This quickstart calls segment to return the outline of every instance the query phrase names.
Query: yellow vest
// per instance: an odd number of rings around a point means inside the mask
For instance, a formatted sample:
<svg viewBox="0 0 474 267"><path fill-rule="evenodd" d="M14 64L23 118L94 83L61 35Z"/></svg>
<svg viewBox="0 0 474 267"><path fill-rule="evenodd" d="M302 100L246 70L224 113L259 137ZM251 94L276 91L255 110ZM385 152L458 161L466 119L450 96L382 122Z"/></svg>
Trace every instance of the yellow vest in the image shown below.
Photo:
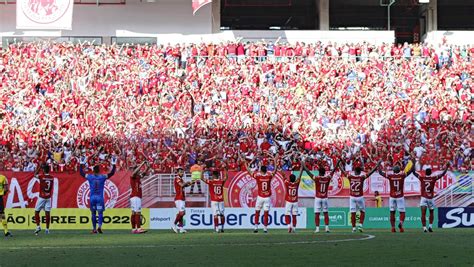
<svg viewBox="0 0 474 267"><path fill-rule="evenodd" d="M5 192L5 186L8 184L7 179L4 175L0 175L0 196L3 196Z"/></svg>

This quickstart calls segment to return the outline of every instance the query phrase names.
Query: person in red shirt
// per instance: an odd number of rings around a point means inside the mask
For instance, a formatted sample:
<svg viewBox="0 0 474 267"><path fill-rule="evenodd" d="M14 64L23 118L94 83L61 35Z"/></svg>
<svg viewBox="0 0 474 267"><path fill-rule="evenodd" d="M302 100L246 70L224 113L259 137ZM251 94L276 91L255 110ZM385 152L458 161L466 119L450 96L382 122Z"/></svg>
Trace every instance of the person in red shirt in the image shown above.
<svg viewBox="0 0 474 267"><path fill-rule="evenodd" d="M328 193L330 184L333 176L339 165L341 161L338 161L332 171L328 174L326 174L326 171L323 165L320 165L318 171L318 176L313 174L304 166L305 171L311 178L315 183L315 200L314 204L315 220L315 227L316 225L315 233L319 233L320 217L321 209L324 215L325 230L328 234L330 232L329 227L328 202Z"/></svg>
<svg viewBox="0 0 474 267"><path fill-rule="evenodd" d="M211 206L213 214L214 220L214 228L217 233L224 232L225 217L224 212L224 204L223 187L228 178L228 173L227 168L224 168L225 172L225 178L223 179L220 178L220 172L215 169L212 173L212 179L209 180L201 176L201 180L209 186L209 190L211 201ZM222 227L219 229L219 225ZM220 223L218 222L220 218Z"/></svg>
<svg viewBox="0 0 474 267"><path fill-rule="evenodd" d="M350 183L350 208L351 216L352 232L356 232L357 228L361 232L363 232L363 224L365 217L365 200L363 194L364 181L370 177L377 169L380 163L380 162L367 174L362 174L362 166L355 167L353 171L348 172L347 177ZM360 210L360 215L359 224L356 229L356 213ZM340 167L342 174L346 175L344 168Z"/></svg>
<svg viewBox="0 0 474 267"><path fill-rule="evenodd" d="M434 188L437 181L445 175L451 163L447 162L445 170L441 174L437 175L433 175L431 167L426 168L424 175L417 172L412 173L420 180L421 200L420 198L421 218L424 233L425 232L433 232L432 226L434 219L434 212L435 204L433 199L434 197ZM430 211L429 218L429 226L427 230L426 226L426 213L427 207Z"/></svg>
<svg viewBox="0 0 474 267"><path fill-rule="evenodd" d="M245 164L246 169L250 176L251 177L256 180L258 193L257 200L255 206L255 214L254 229L254 233L258 233L258 228L260 217L260 212L263 208L264 212L263 225L264 234L268 232L267 225L268 227L270 204L272 192L271 189L271 182L276 172L277 161L273 156L273 166L275 166L274 171L268 172L266 166L262 165L260 168L260 172L255 173L250 169L249 164Z"/></svg>
<svg viewBox="0 0 474 267"><path fill-rule="evenodd" d="M38 235L41 230L40 221L40 211L43 210L45 211L46 222L46 226L45 233L49 234L50 219L51 203L52 190L54 182L54 178L50 174L50 166L44 163L42 167L43 171L43 175L38 175L39 171L38 167L34 177L39 180L40 186L39 196L36 203L35 208L35 222L37 226L35 231L35 235Z"/></svg>
<svg viewBox="0 0 474 267"><path fill-rule="evenodd" d="M390 196L389 200L390 214L391 232L396 232L395 225L395 220L396 210L398 210L400 214L399 224L398 225L400 232L404 232L403 224L405 219L405 211L404 186L404 182L406 178L412 173L415 167L415 164L412 164L412 168L407 172L401 171L400 166L396 165L393 168L393 172L389 173L386 173L379 169L379 174L383 177L389 180L390 190Z"/></svg>
<svg viewBox="0 0 474 267"><path fill-rule="evenodd" d="M141 181L147 174L150 169L150 165L147 161L143 161L140 165L136 167L130 178L131 191L130 200L130 205L132 212L131 216L132 234L139 234L146 233L146 230L141 229L141 218L142 200L141 202L142 196L142 186ZM145 170L141 171L145 163L146 165Z"/></svg>
<svg viewBox="0 0 474 267"><path fill-rule="evenodd" d="M297 224L298 206L298 191L301 178L303 172L303 168L304 164L300 164L301 166L299 170L298 178L293 174L290 175L289 178L284 181L286 191L285 198L286 202L285 209L285 222L288 226L288 233L295 233L295 229Z"/></svg>
<svg viewBox="0 0 474 267"><path fill-rule="evenodd" d="M186 231L183 227L185 212L185 193L184 189L189 186L193 184L193 182L184 182L184 171L181 167L177 169L177 174L174 180L175 198L175 204L178 211L173 225L172 226L172 230L176 233L186 233Z"/></svg>

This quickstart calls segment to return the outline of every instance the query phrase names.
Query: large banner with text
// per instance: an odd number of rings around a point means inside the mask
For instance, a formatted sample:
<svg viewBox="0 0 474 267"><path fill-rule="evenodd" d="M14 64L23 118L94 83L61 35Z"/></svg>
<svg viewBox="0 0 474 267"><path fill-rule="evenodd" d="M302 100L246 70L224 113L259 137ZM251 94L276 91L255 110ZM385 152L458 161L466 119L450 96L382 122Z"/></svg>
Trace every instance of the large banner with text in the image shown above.
<svg viewBox="0 0 474 267"><path fill-rule="evenodd" d="M89 209L69 208L67 209L61 208L51 210L51 222L50 229L53 230L76 229L91 229L91 213ZM7 222L10 229L35 229L36 225L34 219L34 209L28 208L23 209L7 209L5 212ZM107 209L104 213L103 229L131 229L130 216L130 209ZM150 229L149 209L142 209L142 227L146 229ZM44 228L45 226L45 220L44 213L41 213L41 223Z"/></svg>
<svg viewBox="0 0 474 267"><path fill-rule="evenodd" d="M90 190L89 183L77 173L53 173L54 181L52 192L52 208L89 208L89 194ZM33 172L1 172L7 177L10 187L10 192L4 199L7 208L34 208L36 201L39 196L39 180L35 178ZM112 177L106 181L104 193L106 208L123 207L129 207L128 201L130 185L129 178L131 173L123 171L117 173Z"/></svg>

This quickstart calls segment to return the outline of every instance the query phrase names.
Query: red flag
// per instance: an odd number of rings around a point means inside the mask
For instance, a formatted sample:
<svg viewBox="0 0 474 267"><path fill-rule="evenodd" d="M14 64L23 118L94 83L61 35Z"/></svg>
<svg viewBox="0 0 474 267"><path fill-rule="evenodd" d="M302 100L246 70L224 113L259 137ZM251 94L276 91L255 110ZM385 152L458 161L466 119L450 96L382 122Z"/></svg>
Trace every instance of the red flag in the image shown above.
<svg viewBox="0 0 474 267"><path fill-rule="evenodd" d="M192 2L193 14L194 16L196 12L202 7L207 4L212 3L212 0L193 0Z"/></svg>

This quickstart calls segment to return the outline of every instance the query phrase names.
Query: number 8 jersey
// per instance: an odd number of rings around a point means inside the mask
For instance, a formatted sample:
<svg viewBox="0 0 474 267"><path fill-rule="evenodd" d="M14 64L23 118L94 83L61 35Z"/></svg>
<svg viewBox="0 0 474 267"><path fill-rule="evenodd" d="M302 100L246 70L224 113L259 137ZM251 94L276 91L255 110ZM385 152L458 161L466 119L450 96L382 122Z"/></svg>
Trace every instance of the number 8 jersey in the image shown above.
<svg viewBox="0 0 474 267"><path fill-rule="evenodd" d="M256 173L258 174L254 174L254 179L255 179L257 183L258 195L259 197L266 198L270 197L272 193L271 190L271 185L272 175L268 174Z"/></svg>

